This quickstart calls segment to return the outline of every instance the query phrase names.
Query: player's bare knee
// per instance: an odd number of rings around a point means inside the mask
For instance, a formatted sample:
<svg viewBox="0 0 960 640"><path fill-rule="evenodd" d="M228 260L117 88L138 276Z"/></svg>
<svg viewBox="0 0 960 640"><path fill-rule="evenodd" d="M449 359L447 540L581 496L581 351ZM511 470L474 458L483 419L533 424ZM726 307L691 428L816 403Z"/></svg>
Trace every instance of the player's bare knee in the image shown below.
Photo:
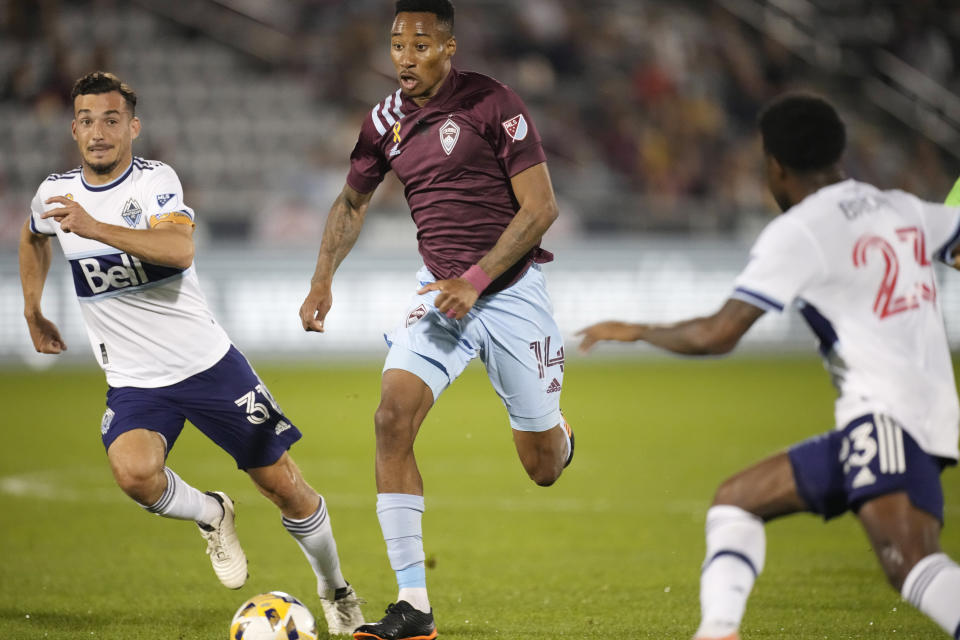
<svg viewBox="0 0 960 640"><path fill-rule="evenodd" d="M536 474L531 474L531 477L538 486L544 487L548 487L554 484L559 477L559 473L538 473Z"/></svg>
<svg viewBox="0 0 960 640"><path fill-rule="evenodd" d="M528 465L524 465L529 477L539 486L546 487L553 485L560 477L563 467L541 457L536 463Z"/></svg>
<svg viewBox="0 0 960 640"><path fill-rule="evenodd" d="M165 486L159 477L163 473L143 465L133 464L113 464L112 469L115 480L120 489L131 498L142 504L152 504L159 499Z"/></svg>
<svg viewBox="0 0 960 640"><path fill-rule="evenodd" d="M919 559L913 559L907 558L902 548L898 545L892 542L888 542L880 545L876 548L876 554L889 584L899 592L902 588L904 582L910 571Z"/></svg>
<svg viewBox="0 0 960 640"><path fill-rule="evenodd" d="M742 496L743 492L741 487L735 476L724 481L717 489L714 495L713 505L730 505L744 508Z"/></svg>
<svg viewBox="0 0 960 640"><path fill-rule="evenodd" d="M375 428L378 450L382 450L385 447L393 451L397 451L412 447L413 422L412 417L391 404L381 403L374 415Z"/></svg>
<svg viewBox="0 0 960 640"><path fill-rule="evenodd" d="M397 430L400 420L400 413L394 405L381 402L375 413L374 418L376 432L378 436L385 435Z"/></svg>

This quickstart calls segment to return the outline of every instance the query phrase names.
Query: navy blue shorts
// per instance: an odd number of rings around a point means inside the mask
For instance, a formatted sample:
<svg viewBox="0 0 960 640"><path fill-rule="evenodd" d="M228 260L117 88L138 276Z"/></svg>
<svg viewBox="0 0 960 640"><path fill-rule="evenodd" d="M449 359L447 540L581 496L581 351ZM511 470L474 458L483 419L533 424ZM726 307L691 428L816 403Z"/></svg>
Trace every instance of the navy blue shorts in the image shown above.
<svg viewBox="0 0 960 640"><path fill-rule="evenodd" d="M813 511L828 520L850 510L857 512L864 503L879 496L904 491L914 506L933 515L942 523L944 502L940 474L949 461L927 454L893 418L877 414L868 414L855 419L841 429L813 437L790 448L788 452L799 494Z"/></svg>
<svg viewBox="0 0 960 640"><path fill-rule="evenodd" d="M301 438L301 433L284 415L242 353L232 345L225 356L212 367L175 384L159 388L111 387L107 393L107 407L101 426L102 440L106 449L121 433L140 428L158 432L165 438L168 455L187 420L234 458L240 470L271 465L295 442Z"/></svg>

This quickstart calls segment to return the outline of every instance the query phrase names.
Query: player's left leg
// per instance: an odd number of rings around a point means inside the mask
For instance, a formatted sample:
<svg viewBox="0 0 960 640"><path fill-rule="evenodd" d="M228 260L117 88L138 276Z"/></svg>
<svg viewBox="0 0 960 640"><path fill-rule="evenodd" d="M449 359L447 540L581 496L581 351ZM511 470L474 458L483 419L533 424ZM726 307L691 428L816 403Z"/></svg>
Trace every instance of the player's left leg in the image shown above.
<svg viewBox="0 0 960 640"><path fill-rule="evenodd" d="M480 355L486 367L491 383L508 410L515 447L522 465L531 479L540 486L551 486L571 462L574 449L573 432L559 408L565 364L563 339L552 313L552 308L542 275L537 265L532 265L524 276L512 286L487 298L481 298L475 308L482 316L483 322L470 324L466 333L481 346Z"/></svg>
<svg viewBox="0 0 960 640"><path fill-rule="evenodd" d="M954 638L960 638L960 566L940 550L939 541L941 523L936 517L914 505L905 491L873 498L860 508L858 515L890 584L901 593L903 597L938 624Z"/></svg>
<svg viewBox="0 0 960 640"><path fill-rule="evenodd" d="M798 492L791 463L787 453L778 453L742 471L723 482L717 491L706 519L706 554L701 573L701 622L695 635L696 639L736 639L750 592L765 563L765 540L764 521L808 509Z"/></svg>
<svg viewBox="0 0 960 640"><path fill-rule="evenodd" d="M513 428L513 439L520 461L528 475L538 486L551 486L560 476L563 470L572 459L573 449L573 434L571 428L564 422L544 431L527 431Z"/></svg>
<svg viewBox="0 0 960 640"><path fill-rule="evenodd" d="M288 453L284 452L277 461L269 465L246 469L249 475L259 490L279 508L282 514L282 523L300 547L317 577L318 590L330 634L348 634L364 622L360 606L361 602L342 574L337 549L324 499L305 480L296 464Z"/></svg>

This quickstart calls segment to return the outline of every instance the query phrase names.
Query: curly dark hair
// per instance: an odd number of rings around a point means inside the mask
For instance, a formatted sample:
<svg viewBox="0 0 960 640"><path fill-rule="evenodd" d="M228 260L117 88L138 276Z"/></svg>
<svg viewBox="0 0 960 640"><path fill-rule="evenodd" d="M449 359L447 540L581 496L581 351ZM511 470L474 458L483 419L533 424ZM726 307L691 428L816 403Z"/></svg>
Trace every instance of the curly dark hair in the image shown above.
<svg viewBox="0 0 960 640"><path fill-rule="evenodd" d="M131 87L122 81L115 75L108 72L96 71L84 75L76 81L71 92L71 102L79 95L92 95L114 92L119 92L123 97L132 115L134 115L138 97Z"/></svg>
<svg viewBox="0 0 960 640"><path fill-rule="evenodd" d="M843 155L846 142L845 127L833 106L823 98L811 94L790 93L777 98L764 108L759 118L759 125L763 140L764 150L771 155L782 165L796 171L814 171L827 168L837 163Z"/></svg>
<svg viewBox="0 0 960 640"><path fill-rule="evenodd" d="M395 15L404 12L421 12L432 13L437 16L438 23L442 24L447 27L450 32L453 33L455 10L451 0L397 0Z"/></svg>

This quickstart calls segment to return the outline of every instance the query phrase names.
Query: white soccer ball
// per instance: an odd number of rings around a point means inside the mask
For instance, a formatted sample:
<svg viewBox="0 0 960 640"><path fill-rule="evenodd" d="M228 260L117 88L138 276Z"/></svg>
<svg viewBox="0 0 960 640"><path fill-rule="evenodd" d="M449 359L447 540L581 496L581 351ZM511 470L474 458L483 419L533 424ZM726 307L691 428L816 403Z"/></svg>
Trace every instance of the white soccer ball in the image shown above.
<svg viewBox="0 0 960 640"><path fill-rule="evenodd" d="M273 591L255 596L243 603L232 618L228 640L317 640L316 622L310 611L297 598L280 591Z"/></svg>

